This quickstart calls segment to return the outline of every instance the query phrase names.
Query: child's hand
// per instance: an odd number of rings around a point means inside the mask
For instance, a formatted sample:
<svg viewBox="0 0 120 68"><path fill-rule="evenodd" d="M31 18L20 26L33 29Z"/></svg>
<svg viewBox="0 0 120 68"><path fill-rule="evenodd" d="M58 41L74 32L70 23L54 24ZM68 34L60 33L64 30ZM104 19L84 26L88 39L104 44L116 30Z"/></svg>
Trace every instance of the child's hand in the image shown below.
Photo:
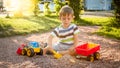
<svg viewBox="0 0 120 68"><path fill-rule="evenodd" d="M70 52L75 50L75 47L71 47L68 49Z"/></svg>
<svg viewBox="0 0 120 68"><path fill-rule="evenodd" d="M50 47L48 46L44 48L43 49L43 55L46 55L46 52L49 51L54 50Z"/></svg>
<svg viewBox="0 0 120 68"><path fill-rule="evenodd" d="M47 51L47 49L45 47L43 50L43 56L45 56Z"/></svg>
<svg viewBox="0 0 120 68"><path fill-rule="evenodd" d="M69 48L69 53L71 56L75 56L76 55L75 48L76 47L73 47Z"/></svg>

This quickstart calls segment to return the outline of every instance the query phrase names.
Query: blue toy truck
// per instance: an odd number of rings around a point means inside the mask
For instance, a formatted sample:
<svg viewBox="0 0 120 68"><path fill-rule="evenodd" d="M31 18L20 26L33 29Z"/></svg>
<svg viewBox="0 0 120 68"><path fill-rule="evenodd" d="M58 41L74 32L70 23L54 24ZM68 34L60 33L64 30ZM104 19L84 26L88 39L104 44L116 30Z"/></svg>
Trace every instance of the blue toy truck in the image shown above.
<svg viewBox="0 0 120 68"><path fill-rule="evenodd" d="M30 42L29 44L23 47L22 51L22 55L28 55L26 56L31 57L35 55L36 54L43 55L43 50L40 46L38 42Z"/></svg>

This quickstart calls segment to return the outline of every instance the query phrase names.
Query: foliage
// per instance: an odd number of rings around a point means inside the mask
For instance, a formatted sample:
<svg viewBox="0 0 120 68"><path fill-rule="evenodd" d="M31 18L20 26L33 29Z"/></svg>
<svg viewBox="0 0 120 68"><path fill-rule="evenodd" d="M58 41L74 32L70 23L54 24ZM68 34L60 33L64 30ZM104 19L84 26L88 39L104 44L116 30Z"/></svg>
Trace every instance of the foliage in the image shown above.
<svg viewBox="0 0 120 68"><path fill-rule="evenodd" d="M113 18L110 17L81 17L81 19L75 22L78 22L75 24L82 25L93 25L102 26L105 25L103 26L107 25L106 26L110 24L111 23L111 19Z"/></svg>
<svg viewBox="0 0 120 68"><path fill-rule="evenodd" d="M51 16L47 16L47 17L42 15L41 13L40 15L36 16L38 17L32 16L21 18L11 18L13 17L9 18L0 18L0 37L3 37L17 35L25 35L30 33L34 33L38 32L41 33L51 30L51 29L56 27L56 26L60 24L58 19L59 18L53 15Z"/></svg>
<svg viewBox="0 0 120 68"><path fill-rule="evenodd" d="M111 26L111 22L115 21L114 20L114 18L110 17L81 17L81 19L74 22L79 25L84 25L88 26L93 25L102 26L102 28L95 32L96 34L100 35L111 38L120 39L120 28L113 27Z"/></svg>
<svg viewBox="0 0 120 68"><path fill-rule="evenodd" d="M65 5L69 5L69 1L65 1Z"/></svg>
<svg viewBox="0 0 120 68"><path fill-rule="evenodd" d="M45 2L44 5L44 15L48 16L49 14L50 16L51 12L49 6L49 2Z"/></svg>
<svg viewBox="0 0 120 68"><path fill-rule="evenodd" d="M23 17L23 12L20 10L18 10L14 12L14 17Z"/></svg>
<svg viewBox="0 0 120 68"><path fill-rule="evenodd" d="M33 12L35 16L37 16L39 12L39 8L38 3L39 5L39 0L33 0L34 8Z"/></svg>
<svg viewBox="0 0 120 68"><path fill-rule="evenodd" d="M119 29L114 27L104 26L102 26L102 28L96 32L97 34L108 37L113 38L119 39L120 41L120 27Z"/></svg>
<svg viewBox="0 0 120 68"><path fill-rule="evenodd" d="M75 20L79 20L81 18L79 16L81 8L80 6L81 2L80 4L81 0L69 0L69 4L73 9L75 17Z"/></svg>
<svg viewBox="0 0 120 68"><path fill-rule="evenodd" d="M45 17L47 16L44 16L41 14L36 17L30 16L31 17L17 18L0 18L0 37L10 36L15 35L25 35L29 33L35 33L37 32L42 33L50 30L54 28L61 23L59 23L60 21L58 20L58 16L51 14L52 15ZM116 38L116 39L120 39L120 28L116 28L114 27L108 26L110 23L112 18L106 17L81 17L81 19L77 21L77 24L80 25L95 25L104 26L101 29L96 32L97 34L102 35L109 37Z"/></svg>
<svg viewBox="0 0 120 68"><path fill-rule="evenodd" d="M6 18L10 18L9 13L7 13Z"/></svg>
<svg viewBox="0 0 120 68"><path fill-rule="evenodd" d="M54 0L55 6L56 15L58 15L59 12L61 8L61 7L65 4L59 1L61 0Z"/></svg>
<svg viewBox="0 0 120 68"><path fill-rule="evenodd" d="M114 12L115 16L115 21L112 22L112 25L116 27L120 27L120 0L113 0L113 2L115 9L114 8L115 14Z"/></svg>

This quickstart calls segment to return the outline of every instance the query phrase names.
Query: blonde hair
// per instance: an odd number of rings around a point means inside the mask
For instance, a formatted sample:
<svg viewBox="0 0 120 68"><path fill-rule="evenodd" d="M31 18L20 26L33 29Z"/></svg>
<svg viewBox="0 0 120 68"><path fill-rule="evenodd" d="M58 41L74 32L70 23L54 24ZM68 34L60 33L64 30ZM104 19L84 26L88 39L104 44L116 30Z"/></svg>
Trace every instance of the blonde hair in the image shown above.
<svg viewBox="0 0 120 68"><path fill-rule="evenodd" d="M72 8L67 5L66 5L62 7L59 12L59 14L60 18L63 14L63 16L72 14L73 16L74 14L74 12Z"/></svg>

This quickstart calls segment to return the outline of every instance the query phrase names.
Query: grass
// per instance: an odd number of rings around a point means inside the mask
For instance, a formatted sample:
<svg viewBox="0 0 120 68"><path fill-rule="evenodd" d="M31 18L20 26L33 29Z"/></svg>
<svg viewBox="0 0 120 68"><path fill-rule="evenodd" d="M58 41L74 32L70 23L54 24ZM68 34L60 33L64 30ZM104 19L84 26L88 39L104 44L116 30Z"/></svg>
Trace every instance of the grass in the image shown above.
<svg viewBox="0 0 120 68"><path fill-rule="evenodd" d="M111 26L111 22L114 22L114 19L111 17L84 17L80 19L82 20L78 21L81 23L78 25L91 25L92 26L93 25L102 26L99 30L95 32L96 34L100 35L111 38L119 39L120 41L120 28L112 27Z"/></svg>
<svg viewBox="0 0 120 68"><path fill-rule="evenodd" d="M111 18L112 17L82 17L80 21L78 22L80 22L79 25L98 25L96 26L108 25L111 21L110 22Z"/></svg>
<svg viewBox="0 0 120 68"><path fill-rule="evenodd" d="M42 16L34 17L35 16L20 18L0 18L0 37L10 36L15 35L22 35L20 34L24 35L29 33L33 33L37 32L41 33L51 30L51 29L57 27L55 26L59 25L59 21L57 17L55 16L47 16L49 17L44 16L40 15Z"/></svg>
<svg viewBox="0 0 120 68"><path fill-rule="evenodd" d="M99 35L100 35L111 38L115 38L119 40L120 40L120 28L110 27L106 26L102 26L96 33Z"/></svg>
<svg viewBox="0 0 120 68"><path fill-rule="evenodd" d="M60 24L57 16L54 15L48 16L39 15L38 17L30 16L31 17L17 18L0 18L0 37L3 37L17 35L25 35L31 33L35 33L37 32L42 33L50 30L54 28L58 25ZM120 28L109 27L108 25L111 23L111 18L109 17L82 17L81 20L77 21L77 24L80 25L92 25L90 26L95 25L102 26L102 28L96 32L97 34L105 36L112 38L120 39Z"/></svg>

